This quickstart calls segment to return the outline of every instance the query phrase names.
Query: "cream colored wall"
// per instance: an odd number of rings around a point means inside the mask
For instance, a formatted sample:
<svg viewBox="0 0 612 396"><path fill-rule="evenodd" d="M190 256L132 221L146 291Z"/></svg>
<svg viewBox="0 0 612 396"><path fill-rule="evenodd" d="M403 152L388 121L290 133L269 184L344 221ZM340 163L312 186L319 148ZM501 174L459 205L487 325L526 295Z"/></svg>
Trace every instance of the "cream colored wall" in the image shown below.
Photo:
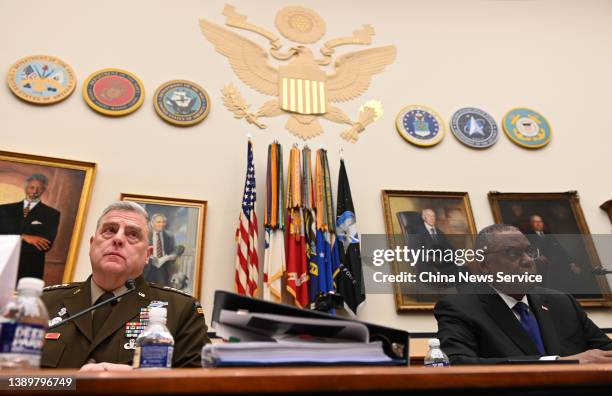
<svg viewBox="0 0 612 396"><path fill-rule="evenodd" d="M611 198L610 181L612 135L609 130L612 99L612 1L347 1L304 1L327 21L326 39L346 36L366 22L376 27L375 45L395 44L398 48L398 60L381 75L375 77L369 91L360 98L340 106L354 119L361 104L374 97L383 101L386 115L366 131L357 145L346 144L339 136L343 126L322 121L326 133L308 143L314 148L327 147L334 176L338 173L338 150L343 146L361 233L385 233L379 192L384 189L469 191L478 229L493 222L486 195L489 190L526 192L578 190L588 224L593 233L610 233L610 222L598 205ZM226 61L199 32L198 17L223 24L223 1L116 1L0 1L0 69L7 70L16 59L33 54L51 54L71 63L79 79L77 92L65 102L51 107L34 107L17 100L6 87L0 90L1 149L5 150L96 162L98 169L75 276L83 280L90 271L87 254L88 237L94 230L95 220L105 205L119 197L120 192L201 199L209 201L202 301L210 314L214 289L233 289L234 234L244 180L247 131L254 134L258 194L264 196L266 145L276 138L288 149L295 140L284 128L285 116L267 120L268 130L259 131L234 118L222 105L219 91L225 83L235 82L254 109L268 99L239 83ZM479 152L466 148L450 135L435 148L421 149L404 142L394 129L395 116L403 106L414 103L432 106L447 120L455 109L468 105L481 107L499 119L512 106L529 106L545 114L554 128L553 142L543 150L528 151L514 145L503 135L493 148ZM137 74L145 84L147 97L144 106L133 115L117 119L100 116L89 109L80 95L81 83L92 71L108 67L125 68ZM209 118L195 128L179 129L162 122L154 112L151 99L153 91L167 79L191 79L207 89L213 101ZM360 319L417 331L436 331L432 314L396 315L392 295L369 295ZM274 14L281 8L296 1L232 1L254 23L274 31ZM590 312L600 326L612 327L612 315L607 311ZM258 212L263 218L263 200L259 198Z"/></svg>

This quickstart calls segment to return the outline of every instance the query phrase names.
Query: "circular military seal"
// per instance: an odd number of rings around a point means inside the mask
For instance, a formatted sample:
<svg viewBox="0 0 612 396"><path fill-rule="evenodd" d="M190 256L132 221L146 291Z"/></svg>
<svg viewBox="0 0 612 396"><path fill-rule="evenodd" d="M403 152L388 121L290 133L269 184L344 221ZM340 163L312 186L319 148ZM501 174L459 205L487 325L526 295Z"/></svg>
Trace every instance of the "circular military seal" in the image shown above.
<svg viewBox="0 0 612 396"><path fill-rule="evenodd" d="M46 55L36 55L22 58L13 64L9 70L7 80L10 89L19 98L31 103L40 104L51 104L59 102L65 99L73 93L76 86L76 79L74 71L67 63L55 57Z"/></svg>
<svg viewBox="0 0 612 396"><path fill-rule="evenodd" d="M323 19L314 11L305 7L295 6L290 6L282 9L278 12L275 18L275 24L280 33L286 38L294 42L305 44L316 43L325 33L326 29L326 25Z"/></svg>
<svg viewBox="0 0 612 396"><path fill-rule="evenodd" d="M154 97L154 107L158 115L166 121L172 124L182 126L188 126L196 124L204 120L208 115L210 108L210 98L204 89L198 85L192 82L183 80L172 80L161 85L156 91Z"/></svg>
<svg viewBox="0 0 612 396"><path fill-rule="evenodd" d="M502 126L507 136L515 143L520 146L533 149L543 147L549 143L552 137L552 130L547 120L540 114L530 109L524 108L514 108L505 115L502 120Z"/></svg>
<svg viewBox="0 0 612 396"><path fill-rule="evenodd" d="M100 113L111 116L122 116L136 111L142 104L144 100L144 87L140 80L133 74L124 70L109 68L94 72L86 79L83 88L83 95L86 102L91 108Z"/></svg>
<svg viewBox="0 0 612 396"><path fill-rule="evenodd" d="M482 110L471 107L466 107L458 110L452 115L450 123L450 128L455 137L467 146L475 148L484 148L489 147L496 143L499 136L497 124L491 115Z"/></svg>
<svg viewBox="0 0 612 396"><path fill-rule="evenodd" d="M419 105L410 105L403 108L399 113L396 119L396 127L400 135L409 142L418 146L427 147L436 145L443 139L445 131L441 117L433 110L427 107Z"/></svg>

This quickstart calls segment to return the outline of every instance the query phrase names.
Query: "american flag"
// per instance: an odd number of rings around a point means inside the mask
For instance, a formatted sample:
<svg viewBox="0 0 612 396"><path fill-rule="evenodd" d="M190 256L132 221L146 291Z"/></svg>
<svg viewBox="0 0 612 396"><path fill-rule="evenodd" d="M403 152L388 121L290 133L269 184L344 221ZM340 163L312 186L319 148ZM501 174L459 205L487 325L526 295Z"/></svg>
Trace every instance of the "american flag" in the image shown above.
<svg viewBox="0 0 612 396"><path fill-rule="evenodd" d="M255 171L254 172L252 141L248 140L248 148L247 171L242 203L242 209L239 216L239 223L236 232L236 239L237 245L235 265L235 283L236 291L240 294L250 296L254 296L258 288L258 277L259 273L257 244L258 246L258 224L255 210L256 194Z"/></svg>

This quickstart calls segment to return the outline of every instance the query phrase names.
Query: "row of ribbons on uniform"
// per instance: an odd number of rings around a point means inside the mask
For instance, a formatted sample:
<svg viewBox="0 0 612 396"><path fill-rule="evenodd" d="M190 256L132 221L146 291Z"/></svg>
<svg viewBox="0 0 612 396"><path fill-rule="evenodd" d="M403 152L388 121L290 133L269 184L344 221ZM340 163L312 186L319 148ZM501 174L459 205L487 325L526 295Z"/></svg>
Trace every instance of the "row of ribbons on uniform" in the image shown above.
<svg viewBox="0 0 612 396"><path fill-rule="evenodd" d="M277 142L270 144L268 150L265 195L264 230L265 234L262 288L259 287L258 220L255 208L256 198L256 184L252 141L248 140L247 171L242 204L236 235L235 284L238 293L275 302L293 302L297 307L319 309L316 305L332 296L341 297L345 307L356 313L357 308L365 299L361 266L359 237L357 231L355 214L344 160L340 160L337 197L337 216L334 207L331 178L326 150L318 149L314 157L307 146L300 151L295 144L290 151L285 183L282 146ZM330 306L326 311L334 312Z"/></svg>

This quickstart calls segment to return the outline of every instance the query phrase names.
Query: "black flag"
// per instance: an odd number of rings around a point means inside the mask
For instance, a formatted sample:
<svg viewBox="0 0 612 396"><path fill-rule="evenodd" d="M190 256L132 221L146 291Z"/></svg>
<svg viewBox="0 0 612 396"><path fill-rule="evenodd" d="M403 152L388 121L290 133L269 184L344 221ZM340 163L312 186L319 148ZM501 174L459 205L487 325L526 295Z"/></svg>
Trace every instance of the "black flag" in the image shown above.
<svg viewBox="0 0 612 396"><path fill-rule="evenodd" d="M356 223L356 218L348 179L343 159L341 160L338 183L337 205L336 232L339 242L340 266L334 274L335 291L342 296L346 306L356 313L358 307L365 299L365 290L362 269L360 251L360 241Z"/></svg>

